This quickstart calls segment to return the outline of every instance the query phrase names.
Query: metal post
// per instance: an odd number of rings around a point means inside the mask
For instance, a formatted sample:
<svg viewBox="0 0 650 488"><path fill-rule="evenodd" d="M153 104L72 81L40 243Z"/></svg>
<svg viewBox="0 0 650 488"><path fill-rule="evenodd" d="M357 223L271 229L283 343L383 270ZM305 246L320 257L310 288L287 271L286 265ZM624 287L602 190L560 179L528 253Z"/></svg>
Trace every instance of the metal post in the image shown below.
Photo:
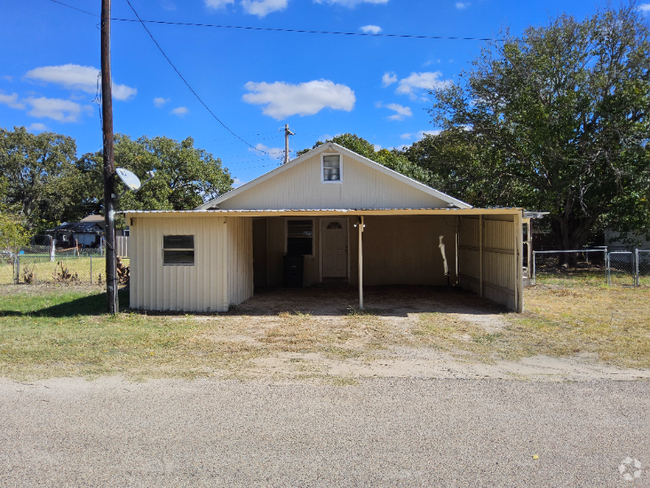
<svg viewBox="0 0 650 488"><path fill-rule="evenodd" d="M20 258L18 254L16 254L15 257L15 273L16 271L15 278L15 284L19 284L20 280Z"/></svg>
<svg viewBox="0 0 650 488"><path fill-rule="evenodd" d="M294 135L294 133L289 130L289 125L285 123L285 149L284 164L287 164L289 161L289 137L290 135Z"/></svg>
<svg viewBox="0 0 650 488"><path fill-rule="evenodd" d="M114 165L113 142L113 121L110 52L110 34L111 0L102 0L101 21L101 62L102 96L103 146L104 176L104 203L106 250L106 269L107 309L108 313L113 314L119 312L118 293L115 248L115 227L114 223L115 215Z"/></svg>
<svg viewBox="0 0 650 488"><path fill-rule="evenodd" d="M635 261L635 285L636 287L640 286L639 273L639 259L638 248L635 248L635 257L634 255Z"/></svg>
<svg viewBox="0 0 650 488"><path fill-rule="evenodd" d="M479 296L482 297L483 295L483 234L482 236L483 226L482 215L479 215Z"/></svg>
<svg viewBox="0 0 650 488"><path fill-rule="evenodd" d="M358 227L359 225L358 240L359 251L358 254L358 265L359 295L359 309L362 310L364 306L363 305L363 239L364 217L360 216Z"/></svg>
<svg viewBox="0 0 650 488"><path fill-rule="evenodd" d="M607 285L610 286L611 286L611 275L610 262L610 258L609 254L606 254L606 273Z"/></svg>
<svg viewBox="0 0 650 488"><path fill-rule="evenodd" d="M533 285L536 285L536 272L535 268L536 254L538 252L534 251L532 253L532 277Z"/></svg>

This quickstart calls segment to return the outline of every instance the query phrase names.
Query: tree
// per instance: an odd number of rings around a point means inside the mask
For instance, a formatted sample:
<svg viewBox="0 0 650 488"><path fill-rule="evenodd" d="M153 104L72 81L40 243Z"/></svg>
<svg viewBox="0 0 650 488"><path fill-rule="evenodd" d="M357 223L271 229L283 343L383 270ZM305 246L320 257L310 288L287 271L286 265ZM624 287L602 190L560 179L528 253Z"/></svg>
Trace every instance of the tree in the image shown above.
<svg viewBox="0 0 650 488"><path fill-rule="evenodd" d="M559 249L581 248L596 222L606 220L616 229L626 231L633 225L643 225L641 231L650 232L649 157L647 146L650 136L650 48L648 27L633 2L617 10L607 9L581 22L562 14L544 27L527 29L519 39L504 32L504 40L491 42L473 63L473 69L462 74L461 81L431 92L434 102L431 111L434 121L452 135L440 143L455 137L466 148L474 147L480 160L461 161L458 172L466 174L473 164L478 168L484 193L494 196L495 182L506 190L501 205L520 205L532 210L548 211ZM427 168L437 175L442 166L430 157Z"/></svg>
<svg viewBox="0 0 650 488"><path fill-rule="evenodd" d="M27 227L33 231L39 231L56 225L77 211L79 175L74 164L76 157L76 144L73 138L53 133L45 132L37 135L29 133L24 127L15 127L13 132L0 128L0 172L2 180L0 186L4 190L0 195L0 204L14 208L18 216L25 219Z"/></svg>
<svg viewBox="0 0 650 488"><path fill-rule="evenodd" d="M9 212L0 210L0 251L7 251L15 254L19 252L21 248L27 245L29 241L29 234L20 218Z"/></svg>
<svg viewBox="0 0 650 488"><path fill-rule="evenodd" d="M394 149L393 150L383 149L376 150L374 145L368 141L354 134L346 133L327 140L326 142L333 142L346 148L358 154L414 179L426 184L431 184L431 175L427 170L411 162L400 150ZM324 144L322 141L317 141L312 148L312 149ZM298 151L298 156L307 153L309 149Z"/></svg>
<svg viewBox="0 0 650 488"><path fill-rule="evenodd" d="M195 208L206 201L230 190L233 181L227 169L222 167L221 161L206 151L194 147L194 142L191 137L179 142L166 137L149 138L144 136L134 141L129 136L117 134L115 138L114 150L115 166L132 170L143 182L147 177L147 172L155 170L155 177L136 193L128 191L118 199L117 206L118 210L186 210ZM76 164L86 184L87 190L84 195L84 204L99 213L103 206L103 167L102 152L83 155Z"/></svg>

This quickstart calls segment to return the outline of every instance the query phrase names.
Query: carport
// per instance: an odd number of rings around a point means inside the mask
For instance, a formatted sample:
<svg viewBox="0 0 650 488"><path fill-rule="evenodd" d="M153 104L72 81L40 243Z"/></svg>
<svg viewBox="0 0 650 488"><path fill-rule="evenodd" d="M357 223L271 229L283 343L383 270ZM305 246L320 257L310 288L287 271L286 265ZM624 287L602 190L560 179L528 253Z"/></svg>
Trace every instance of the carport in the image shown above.
<svg viewBox="0 0 650 488"><path fill-rule="evenodd" d="M478 209L333 143L326 143L282 166L193 210L183 211L125 211L131 234L131 303L133 307L154 310L223 311L253 296L255 288L286 285L305 286L340 283L358 287L359 309L364 307L364 286L395 285L418 286L459 286L517 311L523 310L522 247L522 210L509 208ZM285 279L289 268L294 272L290 283Z"/></svg>

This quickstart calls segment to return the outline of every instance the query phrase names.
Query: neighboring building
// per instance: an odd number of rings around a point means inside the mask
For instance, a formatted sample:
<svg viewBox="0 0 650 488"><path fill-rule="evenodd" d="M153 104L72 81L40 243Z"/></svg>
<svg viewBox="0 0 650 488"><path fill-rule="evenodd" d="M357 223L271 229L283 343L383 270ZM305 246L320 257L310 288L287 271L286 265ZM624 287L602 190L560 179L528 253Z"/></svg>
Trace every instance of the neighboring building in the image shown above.
<svg viewBox="0 0 650 488"><path fill-rule="evenodd" d="M391 170L334 143L326 143L258 178L191 211L125 211L126 220L130 227L130 305L139 309L213 312L223 311L253 296L255 286L313 285L329 281L338 281L359 286L361 300L364 285L417 285L440 286L457 285L518 311L523 311L522 244L522 209L478 209Z"/></svg>
<svg viewBox="0 0 650 488"><path fill-rule="evenodd" d="M103 222L87 221L84 218L81 222L75 223L64 223L50 230L45 231L45 234L50 236L56 240L56 247L61 248L70 248L76 245L82 247L95 248L100 246L100 241L104 233L104 229Z"/></svg>

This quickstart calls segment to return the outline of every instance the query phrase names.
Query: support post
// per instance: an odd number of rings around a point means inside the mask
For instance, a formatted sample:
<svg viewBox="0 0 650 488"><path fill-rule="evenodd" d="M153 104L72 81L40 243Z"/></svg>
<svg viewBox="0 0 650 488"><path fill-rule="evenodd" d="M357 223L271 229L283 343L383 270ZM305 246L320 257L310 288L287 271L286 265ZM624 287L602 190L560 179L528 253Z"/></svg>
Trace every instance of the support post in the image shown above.
<svg viewBox="0 0 650 488"><path fill-rule="evenodd" d="M359 308L361 311L364 307L363 302L363 239L364 221L364 217L360 215L358 226L358 245L359 249L358 256L358 271L359 293Z"/></svg>
<svg viewBox="0 0 650 488"><path fill-rule="evenodd" d="M102 0L101 19L101 69L102 91L103 156L104 168L104 205L106 249L106 276L107 298L107 313L116 314L119 310L115 247L115 196L113 140L113 120L110 52L110 34L111 0Z"/></svg>
<svg viewBox="0 0 650 488"><path fill-rule="evenodd" d="M482 215L479 215L479 296L483 298L483 224Z"/></svg>

